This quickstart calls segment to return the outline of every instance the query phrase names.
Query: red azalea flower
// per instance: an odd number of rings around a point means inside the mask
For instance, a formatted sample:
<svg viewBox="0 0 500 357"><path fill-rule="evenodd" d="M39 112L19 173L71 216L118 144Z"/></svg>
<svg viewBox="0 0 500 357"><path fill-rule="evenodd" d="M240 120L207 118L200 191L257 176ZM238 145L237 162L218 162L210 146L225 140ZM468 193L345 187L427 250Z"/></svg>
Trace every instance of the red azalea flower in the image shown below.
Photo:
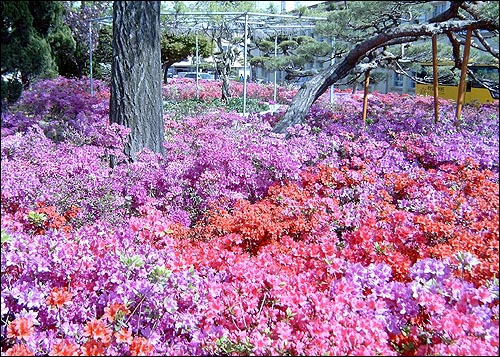
<svg viewBox="0 0 500 357"><path fill-rule="evenodd" d="M94 320L89 321L84 328L83 336L89 336L93 339L97 341L99 339L105 344L109 344L112 334L112 330L106 326L103 321L96 319L92 319Z"/></svg>
<svg viewBox="0 0 500 357"><path fill-rule="evenodd" d="M130 346L130 353L134 356L145 356L150 355L154 352L154 348L151 344L146 338L142 337L135 337L132 342Z"/></svg>
<svg viewBox="0 0 500 357"><path fill-rule="evenodd" d="M91 339L85 343L81 348L82 352L82 356L104 356L106 352L104 344L101 342L96 341L92 339Z"/></svg>
<svg viewBox="0 0 500 357"><path fill-rule="evenodd" d="M120 311L124 314L130 314L130 310L122 303L114 302L108 307L104 307L105 314L103 315L103 319L107 319L109 322L113 322L115 318L115 317Z"/></svg>
<svg viewBox="0 0 500 357"><path fill-rule="evenodd" d="M78 355L79 346L77 344L66 339L63 339L55 344L52 348L49 354L49 355L54 356L73 356Z"/></svg>
<svg viewBox="0 0 500 357"><path fill-rule="evenodd" d="M131 344L133 340L132 333L127 329L125 328L123 328L114 334L117 342L120 343L126 343L130 345Z"/></svg>
<svg viewBox="0 0 500 357"><path fill-rule="evenodd" d="M13 347L2 353L2 356L34 356L34 353L23 344L15 344Z"/></svg>
<svg viewBox="0 0 500 357"><path fill-rule="evenodd" d="M9 338L28 339L34 331L33 322L31 319L21 317L14 320L8 325L7 332L7 337Z"/></svg>
<svg viewBox="0 0 500 357"><path fill-rule="evenodd" d="M51 306L55 306L59 308L61 308L66 304L70 304L72 299L72 293L68 291L69 290L65 287L61 288L57 287L55 287L52 291L48 298L46 299L46 303Z"/></svg>

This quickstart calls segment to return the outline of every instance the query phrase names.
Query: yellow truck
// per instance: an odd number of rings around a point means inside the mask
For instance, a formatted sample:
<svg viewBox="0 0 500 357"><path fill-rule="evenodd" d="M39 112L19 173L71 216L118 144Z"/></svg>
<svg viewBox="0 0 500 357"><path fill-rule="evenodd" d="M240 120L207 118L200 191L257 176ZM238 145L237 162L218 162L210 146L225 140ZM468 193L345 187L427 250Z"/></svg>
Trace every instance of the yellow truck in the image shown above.
<svg viewBox="0 0 500 357"><path fill-rule="evenodd" d="M499 94L498 90L499 80L499 68L498 64L482 64L470 63L468 68L475 76L492 84L496 89L491 89L487 88L482 84L467 76L465 96L464 103L492 103L499 100ZM423 84L417 82L415 85L415 93L418 95L433 96L434 94L432 79L432 62L421 63L422 69L417 75L418 78L428 83ZM458 80L456 79L446 81L443 83L438 83L438 94L440 98L446 99L457 100L458 96ZM447 74L447 69L452 67L452 63L440 63L438 66L438 74L440 77Z"/></svg>

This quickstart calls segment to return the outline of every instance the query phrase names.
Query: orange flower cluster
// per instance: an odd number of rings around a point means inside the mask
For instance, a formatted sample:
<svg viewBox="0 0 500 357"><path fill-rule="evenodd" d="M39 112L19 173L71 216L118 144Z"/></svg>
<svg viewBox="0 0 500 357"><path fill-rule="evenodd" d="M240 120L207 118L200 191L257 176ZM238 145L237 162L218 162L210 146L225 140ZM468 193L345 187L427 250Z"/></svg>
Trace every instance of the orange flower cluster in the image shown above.
<svg viewBox="0 0 500 357"><path fill-rule="evenodd" d="M2 352L2 356L34 356L34 353L27 347L23 344L15 344L15 345L4 352Z"/></svg>
<svg viewBox="0 0 500 357"><path fill-rule="evenodd" d="M72 293L68 291L69 290L65 287L61 288L55 286L46 301L47 304L54 307L61 308L65 305L70 304L72 299Z"/></svg>
<svg viewBox="0 0 500 357"><path fill-rule="evenodd" d="M114 322L124 316L130 314L130 311L127 306L122 303L117 302L113 302L110 306L105 308L104 310L105 312L102 318L106 319L110 322Z"/></svg>
<svg viewBox="0 0 500 357"><path fill-rule="evenodd" d="M74 205L73 205L65 212L62 215L58 213L55 207L46 205L44 202L38 202L37 204L38 208L32 212L36 214L41 214L46 217L43 221L33 225L33 222L28 222L28 228L30 228L34 235L44 235L47 229L53 229L62 230L69 233L73 229L70 223L71 220L75 218L80 211L80 208Z"/></svg>
<svg viewBox="0 0 500 357"><path fill-rule="evenodd" d="M114 342L127 345L132 356L145 356L154 354L154 346L145 338L141 336L133 336L131 331L122 324L108 325L107 321L113 323L130 313L129 309L122 303L114 302L105 308L105 312L101 319L93 319L87 322L84 327L83 336L89 338L81 345L66 338L59 339L52 347L49 354L51 356L100 356L107 355L108 347ZM27 318L17 318L10 323L7 328L7 337L19 341L5 351L2 351L2 355L11 356L32 356L35 354L21 341L25 341L32 336L34 329L34 325L32 320ZM66 288L54 288L47 299L47 303L52 306L62 307L65 304L71 301L72 295L68 292Z"/></svg>
<svg viewBox="0 0 500 357"><path fill-rule="evenodd" d="M32 320L27 318L17 318L10 323L7 328L7 337L9 338L22 339L27 340L31 335L34 331L34 325Z"/></svg>
<svg viewBox="0 0 500 357"><path fill-rule="evenodd" d="M130 345L130 351L132 356L146 356L150 355L154 352L154 348L151 344L146 338L142 337L135 337Z"/></svg>
<svg viewBox="0 0 500 357"><path fill-rule="evenodd" d="M52 356L73 356L78 355L79 347L76 343L73 342L66 339L62 339L53 346L50 352L51 357Z"/></svg>
<svg viewBox="0 0 500 357"><path fill-rule="evenodd" d="M301 186L294 183L289 183L270 187L267 196L259 202L253 204L245 200L239 200L230 211L222 209L213 209L207 216L207 221L203 221L196 229L196 236L206 240L212 237L229 235L234 238L233 244L254 255L263 247L269 244L278 242L284 237L288 237L306 242L313 240L315 234L325 230L331 221L339 220L342 213L339 199L332 196L333 191L345 187L351 187L358 184L362 181L369 181L370 177L363 175L352 175L350 171L345 168L320 167L318 172L307 171L303 173Z"/></svg>
<svg viewBox="0 0 500 357"><path fill-rule="evenodd" d="M469 162L458 167L452 166L443 167L449 172L447 177L451 186L461 188L454 190L453 200L443 202L436 210L436 216L441 217L441 221L450 221L449 217L450 213L456 217L452 222L455 229L443 243L429 246L429 255L439 258L451 257L458 252L468 252L474 255L481 263L472 270L457 271L457 274L465 273L464 278L478 286L494 276L498 276L499 256L499 202L498 198L499 184L493 182L491 173L487 171L479 171L473 163ZM460 208L464 203L468 204L468 209L460 214Z"/></svg>
<svg viewBox="0 0 500 357"><path fill-rule="evenodd" d="M242 250L254 255L269 244L280 245L284 237L310 244L319 236L329 235L332 244L342 247L341 254L347 259L365 264L376 263L385 263L391 266L395 280L405 282L410 280L408 273L411 266L420 259L453 257L458 251L469 252L479 259L480 265L464 273L457 268L456 274L475 284L482 284L496 275L499 263L498 254L498 186L487 172L480 171L469 162L461 166L452 165L444 166L439 170L423 170L415 178L403 173L393 173L385 177L384 188L371 194L368 200L361 201L354 195L347 202L360 218L358 223L347 222L345 218L348 212L345 199L338 193L345 189L355 193L362 185L374 181L374 175L364 169L356 170L345 168L320 167L318 171L311 170L303 173L301 185L291 183L271 187L265 199L253 204L245 200L239 200L232 210L214 209L194 228L192 237L197 241L208 242L216 238L219 249L236 252ZM443 193L444 198L431 202L418 200L429 189ZM412 210L397 207L401 199L426 206ZM203 260L194 254L196 242L190 248L191 259L184 264L194 264ZM185 251L186 247L178 246L179 251ZM467 209L460 209L467 202Z"/></svg>

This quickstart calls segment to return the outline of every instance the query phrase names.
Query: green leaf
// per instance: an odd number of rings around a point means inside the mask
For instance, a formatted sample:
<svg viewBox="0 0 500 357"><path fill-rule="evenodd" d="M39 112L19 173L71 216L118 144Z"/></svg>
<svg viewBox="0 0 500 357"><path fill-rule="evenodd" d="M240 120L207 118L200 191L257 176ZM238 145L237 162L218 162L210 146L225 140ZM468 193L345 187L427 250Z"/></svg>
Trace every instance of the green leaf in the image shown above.
<svg viewBox="0 0 500 357"><path fill-rule="evenodd" d="M1 244L8 242L14 239L13 238L13 237L7 233L2 229L1 232Z"/></svg>

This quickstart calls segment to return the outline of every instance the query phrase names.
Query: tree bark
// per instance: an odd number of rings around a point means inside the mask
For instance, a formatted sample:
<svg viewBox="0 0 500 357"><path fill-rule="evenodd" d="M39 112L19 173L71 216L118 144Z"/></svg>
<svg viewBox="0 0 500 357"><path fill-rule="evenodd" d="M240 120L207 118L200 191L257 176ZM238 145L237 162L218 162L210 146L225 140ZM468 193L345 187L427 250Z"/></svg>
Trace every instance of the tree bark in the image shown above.
<svg viewBox="0 0 500 357"><path fill-rule="evenodd" d="M110 123L118 123L131 129L125 148L125 154L133 161L136 157L136 153L146 148L158 153L164 154L164 132L162 86L161 50L160 39L160 1L113 1L113 51L110 106Z"/></svg>
<svg viewBox="0 0 500 357"><path fill-rule="evenodd" d="M222 40L222 35L217 38L217 44L220 51L220 58L216 58L216 64L222 81L221 92L221 100L226 103L230 100L230 83L229 76L231 68L232 63L234 60L232 57L232 49L229 48L226 50L223 49Z"/></svg>

